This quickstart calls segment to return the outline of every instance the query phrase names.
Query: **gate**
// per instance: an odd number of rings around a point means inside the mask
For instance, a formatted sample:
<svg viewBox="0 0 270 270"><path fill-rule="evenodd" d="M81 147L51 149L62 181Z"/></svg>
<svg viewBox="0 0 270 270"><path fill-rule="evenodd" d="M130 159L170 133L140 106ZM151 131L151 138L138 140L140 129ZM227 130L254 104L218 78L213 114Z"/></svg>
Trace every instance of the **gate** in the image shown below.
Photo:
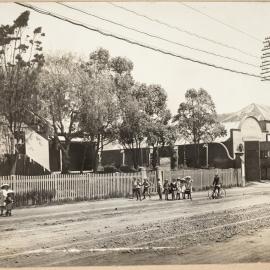
<svg viewBox="0 0 270 270"><path fill-rule="evenodd" d="M255 180L259 180L261 179L260 160L260 146L259 141L246 141L245 144L245 170L246 180L249 181Z"/></svg>

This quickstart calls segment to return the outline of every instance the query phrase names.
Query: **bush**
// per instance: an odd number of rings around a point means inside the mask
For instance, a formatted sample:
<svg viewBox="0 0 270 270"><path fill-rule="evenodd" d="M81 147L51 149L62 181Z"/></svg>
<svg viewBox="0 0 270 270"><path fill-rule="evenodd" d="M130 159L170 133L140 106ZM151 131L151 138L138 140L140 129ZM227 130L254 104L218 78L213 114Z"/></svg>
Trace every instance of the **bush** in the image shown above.
<svg viewBox="0 0 270 270"><path fill-rule="evenodd" d="M120 167L120 171L126 173L138 172L137 171L137 170L128 166L129 165L121 165Z"/></svg>
<svg viewBox="0 0 270 270"><path fill-rule="evenodd" d="M109 166L104 166L104 173L113 173L118 172L118 169L113 165L107 165Z"/></svg>

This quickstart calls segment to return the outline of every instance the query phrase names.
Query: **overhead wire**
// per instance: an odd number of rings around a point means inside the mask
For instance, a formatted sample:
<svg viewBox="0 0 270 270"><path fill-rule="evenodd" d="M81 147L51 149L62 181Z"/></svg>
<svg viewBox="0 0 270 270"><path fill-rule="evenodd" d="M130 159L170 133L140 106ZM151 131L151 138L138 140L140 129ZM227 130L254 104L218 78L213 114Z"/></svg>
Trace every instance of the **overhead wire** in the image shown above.
<svg viewBox="0 0 270 270"><path fill-rule="evenodd" d="M245 35L254 40L261 43L262 41L261 39L250 34L242 30L224 22L219 19L218 19L203 12L202 11L187 4L182 2L176 2L200 14L207 17L212 20L229 28L232 30L236 31L244 35Z"/></svg>
<svg viewBox="0 0 270 270"><path fill-rule="evenodd" d="M140 13L129 8L124 7L117 4L113 2L107 2L107 4L109 4L117 8L121 9L125 11L133 14L137 16L142 17L148 20L149 21L157 23L161 25L163 25L171 29L177 30L179 32L185 33L189 35L212 43L226 48L234 50L248 56L259 59L259 57L249 52L243 50L234 46L203 36L187 30L174 25L170 24L159 19L153 18L147 15Z"/></svg>
<svg viewBox="0 0 270 270"><path fill-rule="evenodd" d="M242 71L236 70L206 62L192 58L180 55L173 52L162 50L164 49L156 48L154 47L140 42L131 40L125 37L120 36L92 26L86 25L86 24L61 15L57 14L53 12L36 7L32 5L20 2L13 2L16 4L33 10L41 14L47 15L74 25L79 26L97 33L101 34L101 35L117 39L125 42L131 44L139 46L143 48L146 48L153 51L158 52L165 55L169 55L177 58L195 63L230 72L244 75L257 78L262 78L259 75Z"/></svg>
<svg viewBox="0 0 270 270"><path fill-rule="evenodd" d="M236 58L223 55L213 52L192 47L188 45L174 41L165 38L146 32L139 30L136 28L128 26L125 25L106 18L102 17L75 7L73 7L67 4L65 4L61 2L55 2L60 5L79 12L101 20L121 27L150 37L153 38L157 39L176 45L196 51L215 56L221 58L226 59L243 64L259 68L259 66L252 63L247 62L240 60Z"/></svg>

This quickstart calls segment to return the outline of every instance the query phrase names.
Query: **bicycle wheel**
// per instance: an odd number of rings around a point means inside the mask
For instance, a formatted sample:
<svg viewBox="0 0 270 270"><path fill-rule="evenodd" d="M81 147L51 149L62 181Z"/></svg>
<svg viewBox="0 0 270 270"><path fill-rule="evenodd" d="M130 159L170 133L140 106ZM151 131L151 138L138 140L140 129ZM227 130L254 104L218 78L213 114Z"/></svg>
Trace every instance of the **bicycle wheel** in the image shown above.
<svg viewBox="0 0 270 270"><path fill-rule="evenodd" d="M208 197L209 199L213 199L213 190L208 190Z"/></svg>
<svg viewBox="0 0 270 270"><path fill-rule="evenodd" d="M226 197L226 193L225 189L222 188L220 189L219 198L225 198Z"/></svg>

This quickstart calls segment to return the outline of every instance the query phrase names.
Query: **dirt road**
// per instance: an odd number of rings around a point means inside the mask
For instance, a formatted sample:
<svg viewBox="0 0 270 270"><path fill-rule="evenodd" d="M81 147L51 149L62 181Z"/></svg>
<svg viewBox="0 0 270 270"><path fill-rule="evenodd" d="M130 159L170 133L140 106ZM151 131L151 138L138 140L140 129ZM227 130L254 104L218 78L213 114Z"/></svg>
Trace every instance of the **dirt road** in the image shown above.
<svg viewBox="0 0 270 270"><path fill-rule="evenodd" d="M168 264L261 262L270 262L270 183L255 183L245 188L227 189L227 198L223 200L208 200L205 192L194 193L194 201L160 201L156 198L139 202L134 200L120 199L31 208L15 209L14 216L8 218L0 217L0 267L39 266L75 266L110 265Z"/></svg>

